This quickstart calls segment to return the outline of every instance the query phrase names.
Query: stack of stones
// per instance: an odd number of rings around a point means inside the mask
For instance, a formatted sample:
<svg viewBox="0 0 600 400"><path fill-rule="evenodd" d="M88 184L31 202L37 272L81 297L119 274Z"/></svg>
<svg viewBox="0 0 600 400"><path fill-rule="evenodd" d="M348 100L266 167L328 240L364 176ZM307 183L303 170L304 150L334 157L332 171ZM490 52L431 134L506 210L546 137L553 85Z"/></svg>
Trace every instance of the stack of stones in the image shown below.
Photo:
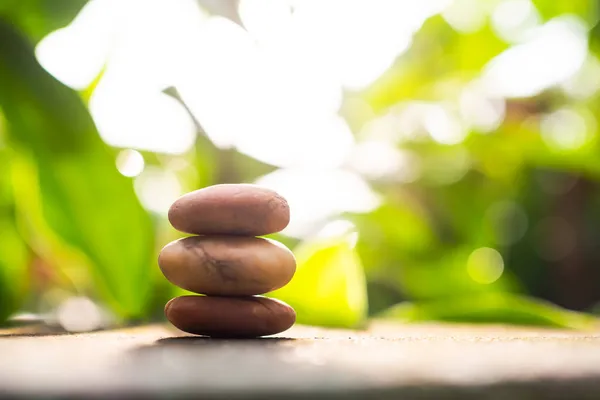
<svg viewBox="0 0 600 400"><path fill-rule="evenodd" d="M183 296L172 299L165 306L166 317L176 327L188 333L217 337L256 337L274 334L287 330L294 324L296 316L294 310L283 302L270 298L258 296L282 287L290 281L295 273L296 263L292 252L283 245L273 240L256 237L282 231L289 222L289 207L285 199L273 191L253 185L239 184L226 184L212 186L189 193L178 199L170 208L169 220L175 229L193 235L173 242L164 247L159 257L159 266L169 282L201 296Z"/></svg>

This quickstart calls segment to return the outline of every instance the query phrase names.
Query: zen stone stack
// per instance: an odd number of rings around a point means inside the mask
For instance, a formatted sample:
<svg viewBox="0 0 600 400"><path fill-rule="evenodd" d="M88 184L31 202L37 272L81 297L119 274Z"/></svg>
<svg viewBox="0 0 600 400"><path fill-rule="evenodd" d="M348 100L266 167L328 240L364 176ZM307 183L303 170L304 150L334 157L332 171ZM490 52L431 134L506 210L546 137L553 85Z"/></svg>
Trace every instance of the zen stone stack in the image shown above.
<svg viewBox="0 0 600 400"><path fill-rule="evenodd" d="M223 184L205 188L184 195L173 204L169 212L169 221L177 230L190 234L197 235L175 241L164 247L159 257L159 265L166 278L175 285L200 295L176 297L166 304L165 313L169 321L178 328L188 333L218 337L256 337L274 334L287 330L294 324L296 316L294 310L283 302L259 295L281 288L291 280L295 272L296 262L292 252L283 245L273 240L257 237L278 232L285 228L289 222L290 214L289 207L285 199L272 190L249 184Z"/></svg>

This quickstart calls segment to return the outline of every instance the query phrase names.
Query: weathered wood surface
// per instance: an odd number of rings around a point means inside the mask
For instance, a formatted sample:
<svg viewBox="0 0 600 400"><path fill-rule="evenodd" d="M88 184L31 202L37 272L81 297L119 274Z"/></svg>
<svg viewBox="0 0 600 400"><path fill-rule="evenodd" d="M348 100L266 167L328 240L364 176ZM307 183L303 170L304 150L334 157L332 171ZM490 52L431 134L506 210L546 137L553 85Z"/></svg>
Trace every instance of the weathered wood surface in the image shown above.
<svg viewBox="0 0 600 400"><path fill-rule="evenodd" d="M338 331L296 327L278 337L255 340L218 340L196 337L182 337L182 333L163 326L158 326L73 335L30 335L21 331L0 331L0 394L9 397L114 397L173 398L182 397L236 399L259 398L283 399L310 398L478 398L504 399L509 398L600 398L600 331L580 332L488 326L450 326L432 325L378 325L365 332Z"/></svg>

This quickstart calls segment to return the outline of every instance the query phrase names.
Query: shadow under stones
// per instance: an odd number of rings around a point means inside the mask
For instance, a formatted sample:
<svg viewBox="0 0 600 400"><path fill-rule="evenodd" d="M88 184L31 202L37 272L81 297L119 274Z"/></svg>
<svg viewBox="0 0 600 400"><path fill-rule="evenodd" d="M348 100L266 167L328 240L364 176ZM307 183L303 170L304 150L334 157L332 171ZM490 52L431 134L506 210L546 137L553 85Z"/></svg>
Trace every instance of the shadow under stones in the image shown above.
<svg viewBox="0 0 600 400"><path fill-rule="evenodd" d="M296 339L285 337L270 337L248 338L218 337L198 336L178 336L172 337L158 339L153 346L200 345L229 344L235 343L240 344L265 345L271 345L291 341L295 341Z"/></svg>
<svg viewBox="0 0 600 400"><path fill-rule="evenodd" d="M239 351L252 352L250 353L258 352L272 356L289 350L289 344L302 342L302 340L284 337L237 338L217 338L205 336L175 336L173 337L161 338L150 344L137 347L129 351L129 355L136 360L152 358L162 354L176 354L181 358L186 358L194 354L204 354L218 352L214 354L226 354L232 352L238 353Z"/></svg>

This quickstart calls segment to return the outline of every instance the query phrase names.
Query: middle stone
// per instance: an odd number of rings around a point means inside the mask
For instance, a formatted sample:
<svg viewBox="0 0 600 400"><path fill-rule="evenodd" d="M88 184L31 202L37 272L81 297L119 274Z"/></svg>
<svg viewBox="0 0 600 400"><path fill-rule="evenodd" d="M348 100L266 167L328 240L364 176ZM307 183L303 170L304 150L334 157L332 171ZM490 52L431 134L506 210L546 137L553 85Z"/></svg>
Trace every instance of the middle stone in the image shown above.
<svg viewBox="0 0 600 400"><path fill-rule="evenodd" d="M263 294L283 287L292 279L296 268L295 259L291 251L278 242L265 238L230 236L197 236L177 240L167 245L161 252L158 262L163 273L170 282L184 289L200 294L223 296L243 296Z"/></svg>

